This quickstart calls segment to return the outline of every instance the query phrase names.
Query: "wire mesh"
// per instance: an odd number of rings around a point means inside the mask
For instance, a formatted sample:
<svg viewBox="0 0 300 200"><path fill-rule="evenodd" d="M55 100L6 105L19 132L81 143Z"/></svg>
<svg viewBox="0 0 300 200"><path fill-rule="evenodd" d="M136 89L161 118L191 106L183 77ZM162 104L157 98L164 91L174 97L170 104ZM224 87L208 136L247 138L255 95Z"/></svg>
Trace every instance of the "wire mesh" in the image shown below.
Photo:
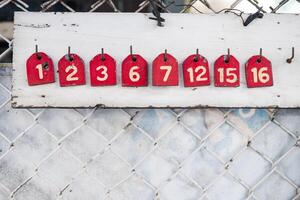
<svg viewBox="0 0 300 200"><path fill-rule="evenodd" d="M145 110L123 109L12 109L10 105L11 89L11 72L9 56L12 50L12 37L3 34L0 29L0 40L5 47L0 54L0 199L65 199L146 199L174 200L195 199L258 199L300 199L300 109L149 109ZM274 0L265 1L247 0L192 0L184 2L155 1L156 6L162 11L169 12L218 13L231 8L246 12L256 12L259 8L263 12L300 12L299 1L287 0L282 1ZM79 1L86 10L75 8L72 1L51 0L40 3L40 11L57 11L57 6L70 12L87 11L92 12L106 10L125 12L129 1L98 0L90 3ZM14 10L32 11L31 4L20 0L0 0L0 9L4 10L8 8ZM146 0L134 4L136 12L151 10L151 0Z"/></svg>

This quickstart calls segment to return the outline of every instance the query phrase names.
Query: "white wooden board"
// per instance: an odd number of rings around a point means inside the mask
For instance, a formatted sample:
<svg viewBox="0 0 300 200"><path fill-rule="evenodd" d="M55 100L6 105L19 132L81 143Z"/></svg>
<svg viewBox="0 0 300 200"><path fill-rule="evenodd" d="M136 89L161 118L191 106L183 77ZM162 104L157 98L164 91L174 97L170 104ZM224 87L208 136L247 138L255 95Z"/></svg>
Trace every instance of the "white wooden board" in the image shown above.
<svg viewBox="0 0 300 200"><path fill-rule="evenodd" d="M152 14L121 13L29 13L17 12L15 15L14 36L13 73L12 107L92 107L96 106L111 107L226 107L282 107L291 108L300 106L300 16L296 14L266 14L263 19L257 19L247 27L243 27L240 18L231 14L208 15L178 14L162 14L166 20L164 28L156 26L156 22L147 18ZM241 64L241 86L237 88L217 88L213 85L204 87L188 88L183 87L182 70L180 70L180 86L166 87L153 87L151 80L151 61L165 49L178 59L180 66L187 56L194 53L197 47L210 63L211 78L213 82L213 63L220 55L225 54L228 47ZM72 52L79 54L85 62L87 85L81 86L60 88L58 81L58 76L56 72L56 82L52 84L31 87L27 84L25 64L27 59L34 51L36 43L40 46L38 50L46 52L53 60L57 70L57 61L66 53L67 47L71 46ZM129 53L129 45L133 45L133 51L143 56L149 62L149 87L127 88L121 86L121 62ZM259 48L263 48L263 54L273 62L274 87L258 88L247 89L245 81L244 65L250 56L258 54ZM117 86L101 87L91 87L89 81L89 62L102 48L116 59L118 66L117 70L118 82ZM295 58L291 64L286 64L286 59L291 56L291 47L295 47Z"/></svg>

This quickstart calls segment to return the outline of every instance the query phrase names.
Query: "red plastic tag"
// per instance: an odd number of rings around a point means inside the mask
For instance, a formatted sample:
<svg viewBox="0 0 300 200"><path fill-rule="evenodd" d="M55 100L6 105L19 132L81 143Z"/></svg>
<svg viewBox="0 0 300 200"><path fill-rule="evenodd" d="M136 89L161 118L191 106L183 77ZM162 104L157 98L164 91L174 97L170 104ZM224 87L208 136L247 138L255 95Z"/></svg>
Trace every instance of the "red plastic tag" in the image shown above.
<svg viewBox="0 0 300 200"><path fill-rule="evenodd" d="M214 66L214 72L215 86L218 87L236 87L240 86L240 68L238 60L233 56L231 55L222 55L215 61Z"/></svg>
<svg viewBox="0 0 300 200"><path fill-rule="evenodd" d="M136 87L147 86L148 84L148 66L147 62L144 58L137 54L127 56L123 61L122 64L122 86L125 87Z"/></svg>
<svg viewBox="0 0 300 200"><path fill-rule="evenodd" d="M171 55L170 54L162 53L155 58L153 62L152 71L152 78L153 86L177 86L179 82L178 77L178 63L176 59Z"/></svg>
<svg viewBox="0 0 300 200"><path fill-rule="evenodd" d="M33 54L32 54L26 63L27 78L29 86L37 85L46 84L55 82L54 71L53 61L51 59L48 55L42 52L38 52Z"/></svg>
<svg viewBox="0 0 300 200"><path fill-rule="evenodd" d="M185 59L183 63L183 70L184 86L186 87L205 86L210 85L209 65L207 60L203 56L195 54L194 54Z"/></svg>
<svg viewBox="0 0 300 200"><path fill-rule="evenodd" d="M247 86L248 88L259 87L266 87L273 86L273 78L271 62L266 58L263 56L257 55L251 57L246 64L245 69Z"/></svg>
<svg viewBox="0 0 300 200"><path fill-rule="evenodd" d="M106 54L97 54L90 62L90 73L91 85L94 86L99 86L116 85L116 62L110 55Z"/></svg>
<svg viewBox="0 0 300 200"><path fill-rule="evenodd" d="M85 78L85 73L84 64L82 60L78 55L74 54L70 54L70 58L69 59L69 55L66 55L61 58L58 63L59 76L60 86L68 86L83 85L86 83Z"/></svg>

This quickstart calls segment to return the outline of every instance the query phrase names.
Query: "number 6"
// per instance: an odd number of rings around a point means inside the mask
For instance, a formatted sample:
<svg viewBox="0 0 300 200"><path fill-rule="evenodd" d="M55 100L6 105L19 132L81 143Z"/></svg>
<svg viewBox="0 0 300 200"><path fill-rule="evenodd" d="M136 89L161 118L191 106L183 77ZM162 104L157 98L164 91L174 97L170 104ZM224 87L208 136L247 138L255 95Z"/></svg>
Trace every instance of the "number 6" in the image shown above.
<svg viewBox="0 0 300 200"><path fill-rule="evenodd" d="M140 74L136 71L134 71L139 69L139 67L138 66L134 66L130 69L129 73L129 77L132 82L136 82L140 80Z"/></svg>

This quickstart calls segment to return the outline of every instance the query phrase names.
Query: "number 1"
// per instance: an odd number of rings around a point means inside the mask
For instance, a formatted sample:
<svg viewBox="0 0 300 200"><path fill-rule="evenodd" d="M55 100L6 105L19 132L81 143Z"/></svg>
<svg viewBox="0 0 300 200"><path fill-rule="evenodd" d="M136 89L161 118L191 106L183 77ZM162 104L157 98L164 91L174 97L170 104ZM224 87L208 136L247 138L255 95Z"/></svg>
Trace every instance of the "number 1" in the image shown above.
<svg viewBox="0 0 300 200"><path fill-rule="evenodd" d="M44 78L43 73L43 68L42 64L38 64L36 67L36 68L38 71L38 73L39 79L43 79Z"/></svg>

